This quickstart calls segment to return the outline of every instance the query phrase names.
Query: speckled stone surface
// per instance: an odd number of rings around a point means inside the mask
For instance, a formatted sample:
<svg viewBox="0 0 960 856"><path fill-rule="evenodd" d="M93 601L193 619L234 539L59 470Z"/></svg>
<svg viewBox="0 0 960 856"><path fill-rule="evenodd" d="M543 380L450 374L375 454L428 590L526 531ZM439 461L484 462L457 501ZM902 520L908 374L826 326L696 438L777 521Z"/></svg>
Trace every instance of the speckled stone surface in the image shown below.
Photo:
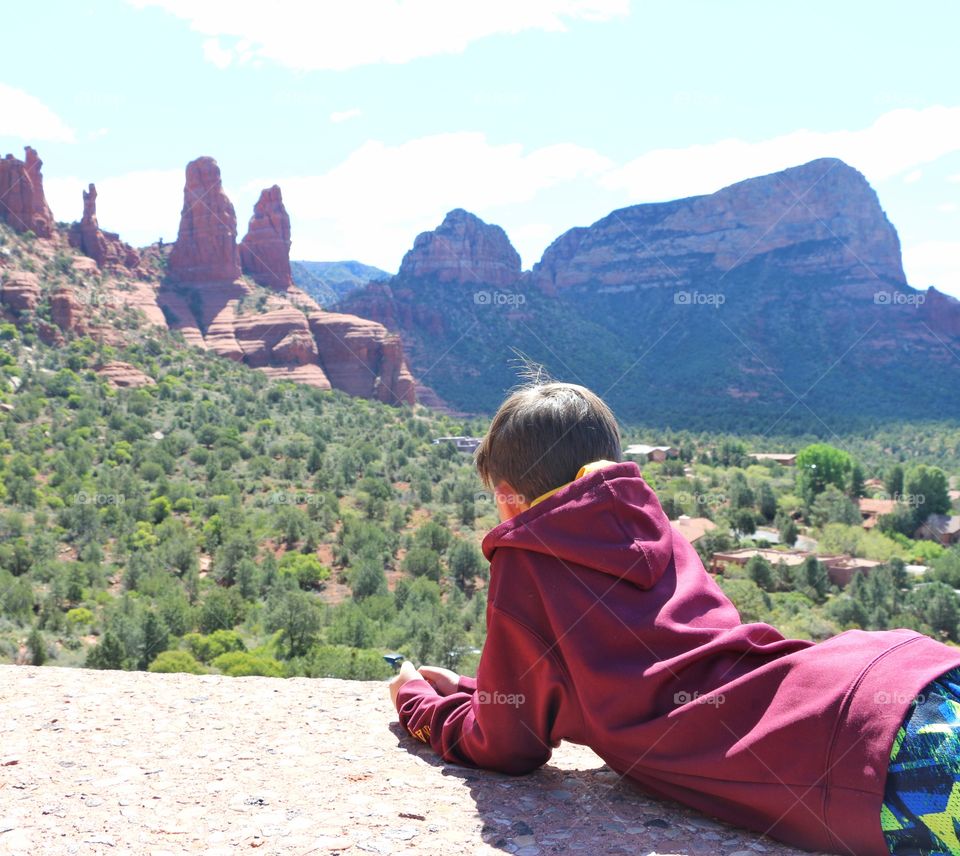
<svg viewBox="0 0 960 856"><path fill-rule="evenodd" d="M330 680L235 678L0 666L0 854L294 854L509 853L527 856L556 853L621 854L721 854L725 856L784 856L802 853L754 833L732 828L676 805L646 798L608 769L588 748L562 744L549 764L530 776L515 778L445 764L399 728L384 684Z"/></svg>

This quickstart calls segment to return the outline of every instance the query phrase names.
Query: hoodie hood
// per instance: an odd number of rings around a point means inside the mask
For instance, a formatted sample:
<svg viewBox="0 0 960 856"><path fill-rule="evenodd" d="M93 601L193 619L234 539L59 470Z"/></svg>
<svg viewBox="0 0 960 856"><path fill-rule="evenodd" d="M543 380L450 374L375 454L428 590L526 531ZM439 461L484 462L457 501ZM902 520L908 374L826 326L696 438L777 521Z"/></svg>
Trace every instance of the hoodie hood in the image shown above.
<svg viewBox="0 0 960 856"><path fill-rule="evenodd" d="M503 548L518 548L548 555L567 563L584 566L630 582L645 590L656 584L673 557L673 532L656 496L642 476L638 466L632 462L610 464L581 476L521 513L491 530L483 540L482 548L487 559L491 561L496 550Z"/></svg>

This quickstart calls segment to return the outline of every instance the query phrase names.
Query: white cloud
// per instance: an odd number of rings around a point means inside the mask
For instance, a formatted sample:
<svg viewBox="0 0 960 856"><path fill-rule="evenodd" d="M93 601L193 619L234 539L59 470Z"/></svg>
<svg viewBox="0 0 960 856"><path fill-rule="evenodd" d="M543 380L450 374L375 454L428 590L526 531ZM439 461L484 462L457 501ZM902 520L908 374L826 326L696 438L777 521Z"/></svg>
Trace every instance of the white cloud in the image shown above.
<svg viewBox="0 0 960 856"><path fill-rule="evenodd" d="M184 171L179 169L138 171L105 178L96 182L98 194L97 201L98 220L103 230L119 232L122 239L136 246L152 243L162 236L165 241L173 241L176 237L183 200ZM90 182L74 177L46 176L44 180L45 195L57 219L68 222L80 219L83 210L82 193Z"/></svg>
<svg viewBox="0 0 960 856"><path fill-rule="evenodd" d="M960 208L957 203L951 202L947 202L941 204L937 206L937 210L942 213L946 213L948 214L957 212Z"/></svg>
<svg viewBox="0 0 960 856"><path fill-rule="evenodd" d="M956 174L949 177L948 177L947 181L954 183L960 183L960 174Z"/></svg>
<svg viewBox="0 0 960 856"><path fill-rule="evenodd" d="M28 142L35 141L74 142L75 133L58 115L37 98L19 89L0 83L0 136L19 138Z"/></svg>
<svg viewBox="0 0 960 856"><path fill-rule="evenodd" d="M203 41L202 48L204 59L218 68L223 69L227 68L233 61L234 56L233 51L223 48L217 38L208 38Z"/></svg>
<svg viewBox="0 0 960 856"><path fill-rule="evenodd" d="M447 211L460 206L481 216L490 208L530 201L543 190L577 179L594 177L610 167L610 161L592 150L571 144L558 144L527 151L519 144L493 145L479 132L432 135L394 146L370 140L332 169L318 176L269 176L246 185L247 191L277 182L282 188L285 204L294 223L294 255L298 258L356 258L394 270L418 232L435 228Z"/></svg>
<svg viewBox="0 0 960 856"><path fill-rule="evenodd" d="M927 241L905 246L903 250L903 262L908 281L915 287L923 289L932 284L941 291L960 298L960 241L942 241Z"/></svg>
<svg viewBox="0 0 960 856"><path fill-rule="evenodd" d="M211 38L203 43L204 57L221 68L232 61L243 63L259 58L298 70L343 69L378 63L404 63L419 57L462 53L470 43L493 35L518 33L526 30L561 31L575 20L604 21L629 14L629 0L486 0L482 3L471 0L354 0L348 3L321 3L314 0L274 0L270 3L248 0L126 0L138 9L154 5L190 23L191 29Z"/></svg>
<svg viewBox="0 0 960 856"><path fill-rule="evenodd" d="M903 182L907 184L911 184L921 179L923 174L922 170L915 169L903 176Z"/></svg>
<svg viewBox="0 0 960 856"><path fill-rule="evenodd" d="M341 123L360 116L361 112L360 108L352 108L344 111L335 111L330 114L329 118L332 123Z"/></svg>
<svg viewBox="0 0 960 856"><path fill-rule="evenodd" d="M683 148L660 149L647 152L604 177L602 184L611 189L625 190L634 201L664 200L711 192L740 180L777 171L821 157L838 157L859 170L874 184L907 172L960 149L960 107L935 106L919 110L901 109L882 114L871 126L861 130L822 132L801 130L758 142L731 139Z"/></svg>

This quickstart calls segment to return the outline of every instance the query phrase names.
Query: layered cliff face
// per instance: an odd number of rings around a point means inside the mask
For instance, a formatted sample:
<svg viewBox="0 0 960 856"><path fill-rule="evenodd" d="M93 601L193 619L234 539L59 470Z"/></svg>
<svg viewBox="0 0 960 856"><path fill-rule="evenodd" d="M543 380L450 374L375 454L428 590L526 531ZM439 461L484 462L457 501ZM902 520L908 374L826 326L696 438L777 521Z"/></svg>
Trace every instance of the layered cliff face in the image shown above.
<svg viewBox="0 0 960 856"><path fill-rule="evenodd" d="M239 248L242 270L263 286L282 291L293 285L289 255L291 244L290 220L283 203L280 188L275 185L262 191L254 209L247 232Z"/></svg>
<svg viewBox="0 0 960 856"><path fill-rule="evenodd" d="M38 277L33 272L16 270L4 274L0 286L0 303L18 314L34 310L39 303L41 291Z"/></svg>
<svg viewBox="0 0 960 856"><path fill-rule="evenodd" d="M452 212L437 231L418 236L397 277L350 293L336 308L375 319L402 333L414 374L424 377L451 408L492 412L516 381L519 355L543 363L554 376L583 383L603 392L621 418L638 422L766 432L777 429L822 431L834 421L918 418L960 413L960 402L944 402L944 383L960 384L960 365L952 355L960 346L960 302L932 290L920 293L905 281L897 235L872 188L858 171L836 159L824 159L738 183L709 195L619 209L590 226L573 228L554 241L531 272L520 274L502 231L462 212Z"/></svg>
<svg viewBox="0 0 960 856"><path fill-rule="evenodd" d="M55 230L55 223L44 194L41 171L42 163L34 149L28 146L25 149L25 158L22 162L9 153L0 163L0 219L16 231L21 233L32 230L40 238L50 238Z"/></svg>
<svg viewBox="0 0 960 856"><path fill-rule="evenodd" d="M418 235L411 250L404 257L398 274L401 279L433 278L442 282L479 283L500 287L509 286L517 281L521 274L520 258L501 227L487 224L478 217L461 209L455 209L447 214L440 226L435 230Z"/></svg>
<svg viewBox="0 0 960 856"><path fill-rule="evenodd" d="M219 167L212 157L201 157L187 164L183 206L177 240L169 258L168 271L171 278L180 283L229 282L238 278L241 272L236 242L237 224L234 207L223 190Z"/></svg>
<svg viewBox="0 0 960 856"><path fill-rule="evenodd" d="M131 246L121 241L117 233L105 232L99 228L96 210L97 189L92 182L87 191L83 191L83 213L81 221L72 225L69 235L70 244L95 261L100 270L109 268L135 270L140 262L139 253Z"/></svg>
<svg viewBox="0 0 960 856"><path fill-rule="evenodd" d="M333 385L351 394L392 404L412 404L416 401L415 382L405 362L400 336L388 332L383 325L352 315L323 312L313 312L309 317L310 328L314 335L326 371Z"/></svg>
<svg viewBox="0 0 960 856"><path fill-rule="evenodd" d="M763 255L792 274L829 275L846 279L879 278L888 282L905 283L898 235L881 208L876 194L859 171L836 159L820 159L792 169L740 182L709 195L662 203L638 205L616 211L589 227L572 229L553 242L531 274L535 284L548 293L568 288L683 286L711 272L722 275ZM779 250L789 251L778 256L770 255Z"/></svg>

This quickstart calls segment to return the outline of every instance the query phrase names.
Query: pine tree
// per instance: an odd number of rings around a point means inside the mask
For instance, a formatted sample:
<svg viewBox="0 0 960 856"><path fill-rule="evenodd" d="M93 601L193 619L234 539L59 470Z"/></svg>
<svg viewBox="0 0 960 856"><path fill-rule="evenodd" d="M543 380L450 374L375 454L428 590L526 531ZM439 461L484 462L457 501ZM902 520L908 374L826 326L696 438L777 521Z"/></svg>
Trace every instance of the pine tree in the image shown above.
<svg viewBox="0 0 960 856"><path fill-rule="evenodd" d="M27 646L30 656L31 664L35 666L41 666L47 661L47 652L46 643L44 638L38 627L34 625L27 639Z"/></svg>

